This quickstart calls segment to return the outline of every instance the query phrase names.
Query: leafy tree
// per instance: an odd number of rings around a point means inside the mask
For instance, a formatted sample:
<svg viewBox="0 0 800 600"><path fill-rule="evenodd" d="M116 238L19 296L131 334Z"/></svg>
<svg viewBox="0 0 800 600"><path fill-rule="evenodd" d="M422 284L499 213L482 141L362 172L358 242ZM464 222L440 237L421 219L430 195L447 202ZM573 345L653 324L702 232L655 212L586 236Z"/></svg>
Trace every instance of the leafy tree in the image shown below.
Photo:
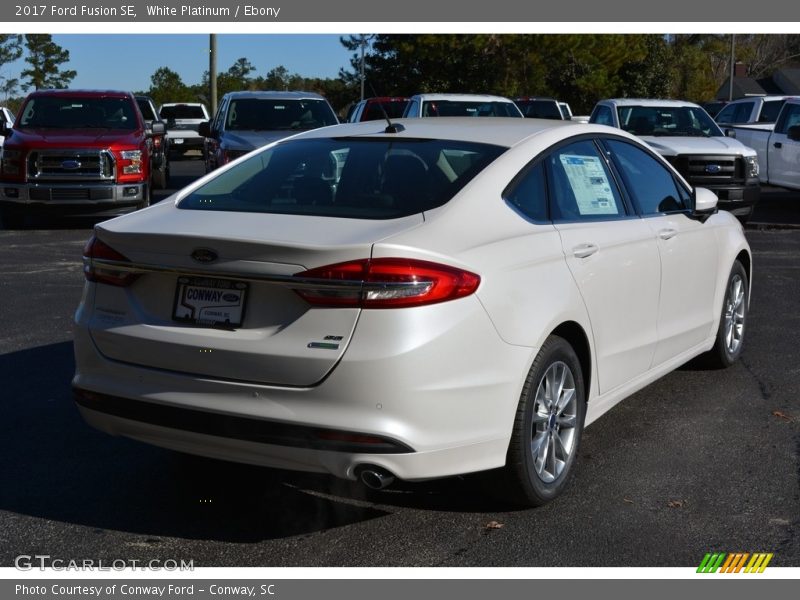
<svg viewBox="0 0 800 600"><path fill-rule="evenodd" d="M672 62L672 53L667 39L662 35L645 35L642 40L646 53L642 59L625 63L620 70L620 76L621 84L617 95L621 97L642 98L668 98L672 90L673 77Z"/></svg>
<svg viewBox="0 0 800 600"><path fill-rule="evenodd" d="M28 54L25 60L31 67L21 72L21 77L28 80L22 84L22 89L66 88L77 75L76 70L63 70L59 67L63 64L69 62L69 51L54 43L50 34L25 34L25 47Z"/></svg>
<svg viewBox="0 0 800 600"><path fill-rule="evenodd" d="M22 36L11 34L0 34L0 72L5 65L13 62L22 56ZM18 78L11 78L0 75L0 90L3 94L5 103L10 96L15 95L20 82Z"/></svg>
<svg viewBox="0 0 800 600"><path fill-rule="evenodd" d="M196 101L196 95L191 88L184 84L179 74L167 67L159 67L151 77L151 86L148 93L157 105L172 102L191 102Z"/></svg>

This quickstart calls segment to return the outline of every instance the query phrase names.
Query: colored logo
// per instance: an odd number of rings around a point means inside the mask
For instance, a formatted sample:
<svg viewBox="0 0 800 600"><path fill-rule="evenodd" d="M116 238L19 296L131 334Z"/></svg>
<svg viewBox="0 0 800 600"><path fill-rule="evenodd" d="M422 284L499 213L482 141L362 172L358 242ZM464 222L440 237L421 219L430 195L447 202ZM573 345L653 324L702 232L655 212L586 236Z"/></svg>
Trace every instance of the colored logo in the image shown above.
<svg viewBox="0 0 800 600"><path fill-rule="evenodd" d="M763 573L766 568L773 557L773 553L706 553L696 572L699 573L737 573L741 572L746 573Z"/></svg>
<svg viewBox="0 0 800 600"><path fill-rule="evenodd" d="M705 168L706 172L710 174L716 174L721 172L722 168L720 165L716 164L708 164Z"/></svg>
<svg viewBox="0 0 800 600"><path fill-rule="evenodd" d="M65 170L74 170L78 169L82 166L80 162L76 160L64 160L61 164Z"/></svg>

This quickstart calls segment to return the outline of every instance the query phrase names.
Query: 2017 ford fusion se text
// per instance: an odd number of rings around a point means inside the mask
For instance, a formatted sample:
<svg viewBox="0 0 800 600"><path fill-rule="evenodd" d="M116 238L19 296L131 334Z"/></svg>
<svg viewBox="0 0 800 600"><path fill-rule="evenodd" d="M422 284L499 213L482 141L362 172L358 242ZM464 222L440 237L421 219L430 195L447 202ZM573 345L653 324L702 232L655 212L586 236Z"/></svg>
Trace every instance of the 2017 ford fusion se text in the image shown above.
<svg viewBox="0 0 800 600"><path fill-rule="evenodd" d="M379 488L395 479L418 480L496 469L509 501L539 506L562 493L573 472L583 429L623 399L699 354L720 366L730 365L742 353L751 277L751 253L738 220L716 208L716 196L703 188L692 189L670 165L629 133L603 126L538 120L448 118L346 124L303 133L248 154L153 207L97 225L84 253L86 285L76 316L75 399L85 420L100 430L188 453L280 468L328 473Z"/></svg>

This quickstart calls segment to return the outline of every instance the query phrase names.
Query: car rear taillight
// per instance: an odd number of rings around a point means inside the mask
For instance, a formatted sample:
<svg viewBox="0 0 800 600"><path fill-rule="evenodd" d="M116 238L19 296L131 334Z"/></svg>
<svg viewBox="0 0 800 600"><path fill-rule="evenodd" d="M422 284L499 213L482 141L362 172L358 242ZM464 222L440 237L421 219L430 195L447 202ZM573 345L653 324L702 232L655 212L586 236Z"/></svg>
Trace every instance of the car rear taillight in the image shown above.
<svg viewBox="0 0 800 600"><path fill-rule="evenodd" d="M83 251L84 274L87 281L107 284L122 287L128 286L137 279L138 275L127 270L116 268L113 263L121 263L130 262L128 258L121 254L93 235L86 244Z"/></svg>
<svg viewBox="0 0 800 600"><path fill-rule="evenodd" d="M421 260L397 258L379 258L353 261L321 267L295 274L299 284L294 290L309 303L316 306L375 308L396 308L426 305L452 300L470 295L476 290L480 282L480 277L473 273L452 267Z"/></svg>

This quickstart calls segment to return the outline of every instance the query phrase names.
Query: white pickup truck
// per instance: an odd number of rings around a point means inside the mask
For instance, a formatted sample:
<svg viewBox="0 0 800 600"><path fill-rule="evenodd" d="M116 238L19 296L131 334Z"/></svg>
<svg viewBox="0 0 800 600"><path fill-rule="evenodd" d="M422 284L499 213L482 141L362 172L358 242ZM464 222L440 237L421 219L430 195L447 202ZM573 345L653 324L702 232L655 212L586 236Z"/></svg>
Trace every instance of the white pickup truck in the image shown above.
<svg viewBox="0 0 800 600"><path fill-rule="evenodd" d="M784 103L790 96L780 95L773 96L747 97L732 101L723 107L714 118L717 123L724 127L728 125L737 125L753 123L775 123L778 115Z"/></svg>
<svg viewBox="0 0 800 600"><path fill-rule="evenodd" d="M620 128L640 137L674 167L691 186L709 188L718 196L720 208L729 211L744 223L748 220L760 196L759 173L759 161L754 150L738 140L725 135L707 113L698 105L688 102L673 100L637 99L604 99L596 104L589 122Z"/></svg>
<svg viewBox="0 0 800 600"><path fill-rule="evenodd" d="M760 166L760 179L762 183L793 189L800 189L800 98L788 98L783 106L774 126L762 125L737 126L732 128L737 139L757 152Z"/></svg>

